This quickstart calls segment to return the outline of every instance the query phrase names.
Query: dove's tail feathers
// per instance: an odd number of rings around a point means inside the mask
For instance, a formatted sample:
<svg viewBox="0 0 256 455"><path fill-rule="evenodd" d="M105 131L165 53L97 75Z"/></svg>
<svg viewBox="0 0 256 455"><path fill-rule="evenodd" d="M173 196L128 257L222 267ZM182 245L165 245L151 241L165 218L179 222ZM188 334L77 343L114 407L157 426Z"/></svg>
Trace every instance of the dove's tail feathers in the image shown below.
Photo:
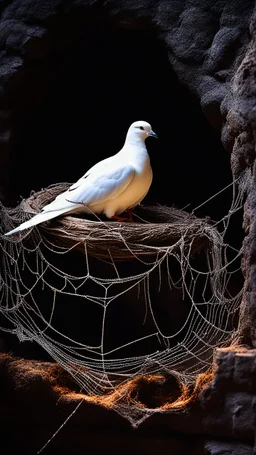
<svg viewBox="0 0 256 455"><path fill-rule="evenodd" d="M23 223L14 229L6 233L5 232L5 236L8 236L24 230L32 227L48 220L52 219L65 213L67 213L67 208L60 210L55 210L43 212L36 214L34 217L27 221Z"/></svg>

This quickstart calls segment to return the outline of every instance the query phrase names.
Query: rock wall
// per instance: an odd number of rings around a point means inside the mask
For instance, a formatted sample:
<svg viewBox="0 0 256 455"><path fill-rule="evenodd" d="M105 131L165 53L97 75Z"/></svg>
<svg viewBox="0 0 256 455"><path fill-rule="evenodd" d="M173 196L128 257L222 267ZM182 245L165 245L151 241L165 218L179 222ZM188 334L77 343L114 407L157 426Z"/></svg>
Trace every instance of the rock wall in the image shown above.
<svg viewBox="0 0 256 455"><path fill-rule="evenodd" d="M0 174L1 200L7 198L10 191L9 179L13 162L13 150L17 123L41 103L53 76L49 62L59 54L59 49L70 46L74 38L83 34L85 27L100 23L109 23L126 29L152 31L166 44L170 63L179 80L197 97L209 122L222 132L223 145L232 153L231 164L235 177L247 168L252 176L247 192L244 223L246 235L243 268L245 279L245 291L242 305L238 341L256 348L255 331L255 214L256 194L254 160L255 156L255 44L256 22L253 16L254 2L237 0L177 1L154 1L110 0L105 2L80 0L66 2L62 0L17 0L1 2L0 53ZM1 355L1 419L2 437L1 448L4 453L37 453L70 414L68 422L46 447L43 453L82 453L86 450L95 453L105 450L115 453L120 452L138 454L169 450L176 454L247 455L255 453L255 364L255 351L235 349L217 352L213 380L196 392L196 399L186 407L186 411L169 412L168 405L158 410L136 430L132 430L127 421L101 404L89 402L87 398L76 393L75 387L56 366L46 363L20 360ZM71 414L81 400L77 413Z"/></svg>

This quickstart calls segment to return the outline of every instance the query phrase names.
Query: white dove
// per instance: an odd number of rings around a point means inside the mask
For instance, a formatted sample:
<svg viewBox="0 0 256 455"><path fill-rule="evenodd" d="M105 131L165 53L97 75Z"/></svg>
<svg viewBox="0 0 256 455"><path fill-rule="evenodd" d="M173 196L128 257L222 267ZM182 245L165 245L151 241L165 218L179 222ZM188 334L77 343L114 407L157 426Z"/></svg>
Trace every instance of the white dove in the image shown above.
<svg viewBox="0 0 256 455"><path fill-rule="evenodd" d="M145 143L145 139L150 136L157 137L156 133L153 132L150 124L144 121L136 121L129 127L123 148L116 154L97 163L91 168L75 183L66 191L60 194L50 203L43 207L41 211L32 218L4 235L10 235L59 216L66 214L72 214L80 212L86 213L105 214L108 219L118 215L126 210L131 209L140 203L146 195L150 187L152 180L152 171L149 157Z"/></svg>

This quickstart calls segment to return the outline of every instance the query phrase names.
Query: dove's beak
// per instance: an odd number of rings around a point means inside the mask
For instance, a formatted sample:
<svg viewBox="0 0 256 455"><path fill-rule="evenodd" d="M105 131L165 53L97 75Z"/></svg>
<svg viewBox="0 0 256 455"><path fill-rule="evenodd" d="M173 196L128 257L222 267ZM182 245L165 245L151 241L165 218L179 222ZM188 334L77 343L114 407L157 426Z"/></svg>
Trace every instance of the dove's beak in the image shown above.
<svg viewBox="0 0 256 455"><path fill-rule="evenodd" d="M157 134L151 130L152 131L148 134L153 137L158 138Z"/></svg>

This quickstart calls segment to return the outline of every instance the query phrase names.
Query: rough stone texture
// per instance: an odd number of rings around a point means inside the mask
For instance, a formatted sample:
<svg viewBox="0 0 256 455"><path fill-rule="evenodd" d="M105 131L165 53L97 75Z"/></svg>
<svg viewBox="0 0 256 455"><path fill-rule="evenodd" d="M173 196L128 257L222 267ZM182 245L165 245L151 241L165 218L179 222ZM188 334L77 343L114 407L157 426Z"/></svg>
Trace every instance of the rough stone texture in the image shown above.
<svg viewBox="0 0 256 455"><path fill-rule="evenodd" d="M181 81L185 83L189 88L199 96L202 107L210 122L216 126L220 127L227 111L231 79L244 53L249 38L248 33L248 23L252 10L252 2L249 1L242 5L240 1L224 2L214 2L210 1L200 2L188 2L184 8L183 2L176 2L174 10L170 11L168 19L174 26L166 33L165 37L169 50L170 60ZM159 15L158 23L160 28L163 20L168 30L167 22L164 13ZM224 117L220 117L220 106Z"/></svg>
<svg viewBox="0 0 256 455"><path fill-rule="evenodd" d="M251 345L256 346L256 340L255 323L256 311L255 300L256 292L255 285L256 281L255 266L255 250L256 246L255 242L256 222L255 218L256 208L255 156L255 142L256 120L255 114L256 108L256 87L255 78L256 56L256 21L254 17L251 23L250 28L252 39L245 56L234 78L232 89L232 95L227 120L222 133L224 145L232 151L231 162L234 175L237 177L246 169L245 177L241 181L242 186L246 180L246 191L247 197L245 202L244 219L244 227L246 235L244 242L244 256L242 264L245 278L245 289L241 308L240 327L241 341Z"/></svg>
<svg viewBox="0 0 256 455"><path fill-rule="evenodd" d="M246 168L252 168L253 178L248 192L244 222L246 233L243 266L246 283L241 312L239 341L256 347L255 320L256 316L255 289L256 190L254 162L255 156L256 107L255 78L256 57L255 52L256 21L252 21L249 34L249 24L254 6L253 0L231 0L156 1L110 0L105 2L82 0L21 0L1 2L0 53L0 182L3 199L8 191L8 169L11 165L16 122L41 103L53 76L50 61L55 59L60 49L71 44L73 37L82 34L87 24L102 21L116 24L127 29L154 30L167 45L171 64L180 81L196 94L210 123L221 129L224 146L232 152L232 170L237 178ZM186 411L171 412L167 409L156 412L135 431L118 414L75 393L73 386L55 365L32 362L1 356L1 379L0 406L1 430L1 453L36 453L54 433L82 399L82 404L65 426L49 444L43 453L99 453L103 451L138 454L168 451L175 454L246 455L256 453L255 440L256 417L255 406L256 382L256 351L229 351L218 352L213 382L203 389ZM45 65L43 71L38 63L43 61ZM76 16L76 26L70 25ZM77 16L81 20L77 27Z"/></svg>
<svg viewBox="0 0 256 455"><path fill-rule="evenodd" d="M255 20L252 20L250 29L251 31L252 39L245 56L235 75L232 86L229 109L226 122L222 131L222 138L226 147L232 150L232 166L235 177L246 168L252 166L255 158L255 129L256 125L255 112L255 107L256 103L255 98L256 93L255 78L255 69L256 49L255 51L256 29Z"/></svg>
<svg viewBox="0 0 256 455"><path fill-rule="evenodd" d="M205 455L235 455L233 454L242 455L250 455L252 454L252 450L251 446L245 444L233 443L229 443L214 441L210 441L206 443L205 448Z"/></svg>

